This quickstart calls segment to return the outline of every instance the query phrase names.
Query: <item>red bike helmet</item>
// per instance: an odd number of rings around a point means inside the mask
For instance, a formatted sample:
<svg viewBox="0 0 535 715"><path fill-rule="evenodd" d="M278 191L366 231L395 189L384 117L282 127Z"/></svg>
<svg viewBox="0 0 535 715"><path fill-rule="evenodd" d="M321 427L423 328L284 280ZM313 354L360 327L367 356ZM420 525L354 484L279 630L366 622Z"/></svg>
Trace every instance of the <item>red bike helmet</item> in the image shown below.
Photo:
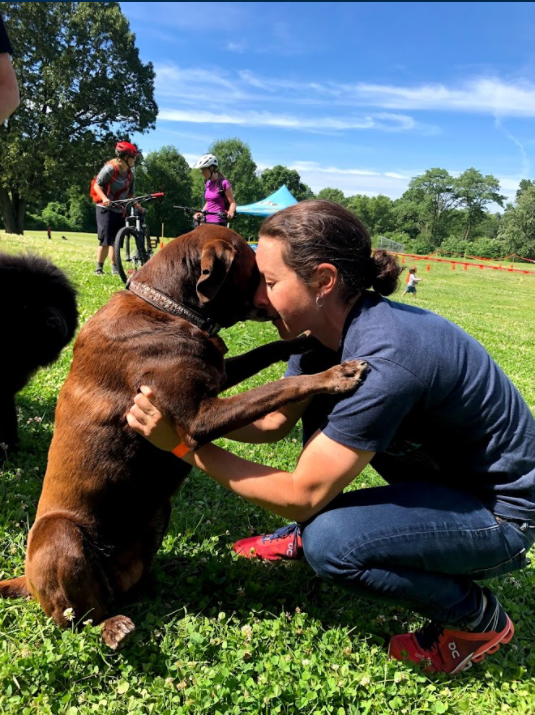
<svg viewBox="0 0 535 715"><path fill-rule="evenodd" d="M115 151L116 155L125 155L130 156L135 158L141 155L139 151L138 151L137 147L129 142L121 141L116 144Z"/></svg>

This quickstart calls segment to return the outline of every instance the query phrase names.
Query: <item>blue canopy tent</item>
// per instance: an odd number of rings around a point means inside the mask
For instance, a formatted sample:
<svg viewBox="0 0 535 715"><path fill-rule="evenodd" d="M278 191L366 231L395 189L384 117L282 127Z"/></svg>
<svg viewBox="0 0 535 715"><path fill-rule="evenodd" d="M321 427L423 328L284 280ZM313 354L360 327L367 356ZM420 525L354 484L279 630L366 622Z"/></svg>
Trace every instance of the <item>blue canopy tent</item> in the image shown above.
<svg viewBox="0 0 535 715"><path fill-rule="evenodd" d="M297 201L286 186L286 184L263 200L248 205L237 206L236 213L265 217L269 216L287 207L297 203Z"/></svg>

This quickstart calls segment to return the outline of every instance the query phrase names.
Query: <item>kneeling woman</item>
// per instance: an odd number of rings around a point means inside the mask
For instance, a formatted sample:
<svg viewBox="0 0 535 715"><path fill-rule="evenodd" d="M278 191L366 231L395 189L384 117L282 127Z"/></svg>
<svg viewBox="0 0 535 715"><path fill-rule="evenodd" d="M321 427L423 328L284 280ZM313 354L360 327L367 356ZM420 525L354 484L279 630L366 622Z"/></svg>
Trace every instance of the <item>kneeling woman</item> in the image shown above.
<svg viewBox="0 0 535 715"><path fill-rule="evenodd" d="M512 639L515 627L492 591L477 582L525 567L527 551L535 540L535 420L516 388L480 344L454 324L431 312L385 299L396 290L400 269L394 257L381 250L372 255L369 235L360 221L342 206L324 201L305 201L273 215L261 227L256 259L262 279L254 302L269 312L281 338L292 338L308 330L321 344L315 351L290 359L287 374L315 373L343 360L363 359L371 366L365 382L354 394L334 400L327 396L288 406L228 436L241 442L274 442L287 435L300 418L303 424L304 448L292 474L244 460L210 443L183 458L244 498L299 525L267 537L252 537L234 545L238 552L272 559L303 554L318 574L357 595L407 607L432 621L420 631L391 638L390 656L425 663L428 670L456 673ZM178 442L176 432L150 401L150 386L138 395L127 419L132 427L162 449L172 450ZM342 492L369 463L386 480L387 486Z"/></svg>

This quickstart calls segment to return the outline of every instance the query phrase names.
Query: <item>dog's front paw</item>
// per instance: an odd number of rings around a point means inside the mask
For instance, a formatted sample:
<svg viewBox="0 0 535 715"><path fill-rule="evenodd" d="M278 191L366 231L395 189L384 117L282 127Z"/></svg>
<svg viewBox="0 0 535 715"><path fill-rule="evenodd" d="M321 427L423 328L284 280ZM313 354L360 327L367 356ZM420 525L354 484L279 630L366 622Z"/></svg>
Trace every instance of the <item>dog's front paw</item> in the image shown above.
<svg viewBox="0 0 535 715"><path fill-rule="evenodd" d="M328 390L331 394L344 393L352 391L361 384L362 379L368 368L368 364L364 361L356 360L350 360L327 370L330 380Z"/></svg>
<svg viewBox="0 0 535 715"><path fill-rule="evenodd" d="M135 630L135 625L131 619L123 615L119 615L111 618L107 619L101 623L102 637L105 643L114 650L122 648Z"/></svg>

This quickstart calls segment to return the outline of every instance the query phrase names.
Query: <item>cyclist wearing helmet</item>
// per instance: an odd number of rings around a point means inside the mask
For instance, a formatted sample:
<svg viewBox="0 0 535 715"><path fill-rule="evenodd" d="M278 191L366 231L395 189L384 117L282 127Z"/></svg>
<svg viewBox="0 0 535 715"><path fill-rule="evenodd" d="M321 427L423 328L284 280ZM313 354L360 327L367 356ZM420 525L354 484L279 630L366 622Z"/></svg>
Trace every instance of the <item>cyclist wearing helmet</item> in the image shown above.
<svg viewBox="0 0 535 715"><path fill-rule="evenodd" d="M123 208L110 206L111 202L133 197L134 182L133 169L136 159L140 154L136 146L126 141L116 143L115 151L116 157L104 165L97 176L94 185L94 191L101 200L97 204L96 210L99 244L97 251L97 263L95 274L100 276L104 275L103 266L109 252L112 265L112 275L119 275L114 262L113 245L117 232L125 225Z"/></svg>
<svg viewBox="0 0 535 715"><path fill-rule="evenodd" d="M226 225L227 221L234 217L236 210L236 204L230 183L218 169L218 159L212 154L205 154L197 162L194 168L200 170L205 180L205 190L203 211L213 212L206 215L205 220L208 223L222 225ZM212 214L218 212L226 212L227 219ZM203 217L201 213L194 215L198 220Z"/></svg>

